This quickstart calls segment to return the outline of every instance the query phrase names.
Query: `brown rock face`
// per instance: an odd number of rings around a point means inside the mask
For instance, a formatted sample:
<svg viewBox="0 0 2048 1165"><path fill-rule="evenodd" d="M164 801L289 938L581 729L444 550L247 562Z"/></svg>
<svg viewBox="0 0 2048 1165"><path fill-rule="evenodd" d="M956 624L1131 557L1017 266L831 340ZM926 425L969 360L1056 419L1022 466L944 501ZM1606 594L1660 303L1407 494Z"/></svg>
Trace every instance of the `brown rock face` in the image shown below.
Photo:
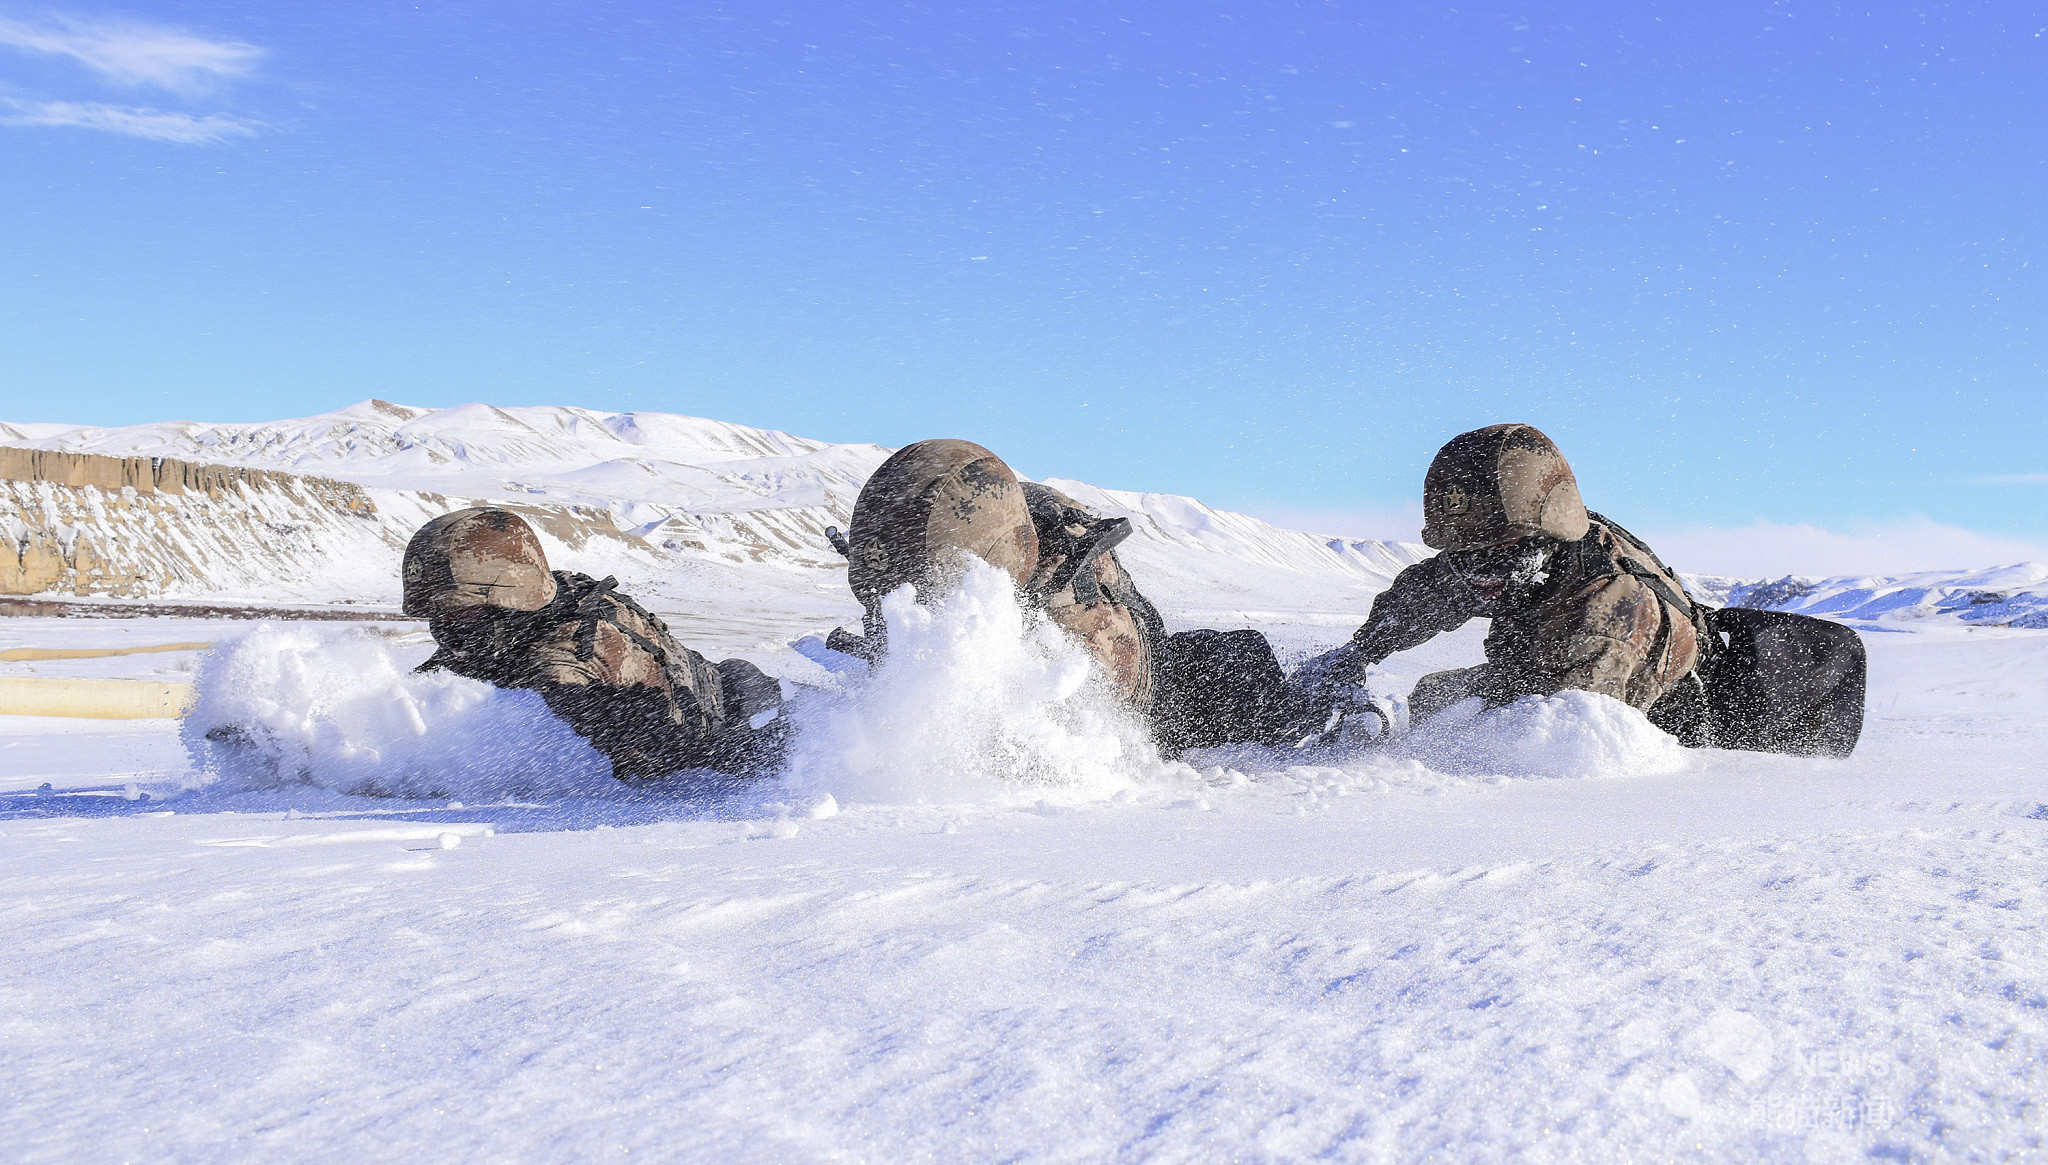
<svg viewBox="0 0 2048 1165"><path fill-rule="evenodd" d="M0 594L21 595L63 591L80 595L142 596L202 582L205 561L251 546L288 545L316 526L347 518L374 519L377 507L359 487L349 483L262 470L158 458L127 458L0 446Z"/></svg>

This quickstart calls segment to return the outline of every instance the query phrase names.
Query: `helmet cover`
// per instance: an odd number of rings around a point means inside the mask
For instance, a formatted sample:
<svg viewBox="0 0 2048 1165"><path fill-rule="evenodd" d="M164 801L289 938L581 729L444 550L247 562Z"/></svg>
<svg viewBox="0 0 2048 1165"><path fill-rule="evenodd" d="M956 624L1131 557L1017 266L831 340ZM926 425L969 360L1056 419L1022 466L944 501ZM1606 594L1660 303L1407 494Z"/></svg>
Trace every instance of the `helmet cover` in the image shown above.
<svg viewBox="0 0 2048 1165"><path fill-rule="evenodd" d="M1535 534L1568 542L1585 537L1590 521L1571 468L1555 444L1540 431L1526 424L1500 424L1461 434L1444 445L1430 465L1425 480L1423 541L1434 549L1473 549Z"/></svg>
<svg viewBox="0 0 2048 1165"><path fill-rule="evenodd" d="M957 578L968 553L1008 573L1020 588L1027 582L1037 564L1037 536L1015 473L988 449L964 440L932 439L901 448L879 467L860 491L848 529L849 583L857 599L872 608L883 595L908 582L925 594Z"/></svg>
<svg viewBox="0 0 2048 1165"><path fill-rule="evenodd" d="M538 538L526 521L510 511L493 508L470 508L439 516L422 527L409 542L403 560L403 612L409 616L438 620L484 608L533 612L553 601L557 589Z"/></svg>

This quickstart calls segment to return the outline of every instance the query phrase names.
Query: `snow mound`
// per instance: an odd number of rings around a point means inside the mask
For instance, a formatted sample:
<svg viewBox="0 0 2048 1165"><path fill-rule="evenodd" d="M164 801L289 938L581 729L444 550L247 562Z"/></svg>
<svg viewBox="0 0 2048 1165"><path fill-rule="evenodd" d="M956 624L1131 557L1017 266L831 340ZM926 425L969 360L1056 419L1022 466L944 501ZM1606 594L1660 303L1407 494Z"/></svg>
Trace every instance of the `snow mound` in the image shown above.
<svg viewBox="0 0 2048 1165"><path fill-rule="evenodd" d="M1687 764L1686 752L1676 739L1653 725L1643 713L1611 697L1582 691L1568 691L1550 696L1529 696L1490 710L1477 697L1461 702L1427 720L1388 750L1445 774L1559 778L1616 776L1673 772Z"/></svg>
<svg viewBox="0 0 2048 1165"><path fill-rule="evenodd" d="M1028 798L1082 800L1106 797L1163 766L1145 731L1118 703L1088 654L1055 627L1021 608L1008 574L978 563L952 593L922 605L908 586L884 598L890 652L871 674L848 690L795 713L798 728L784 779L798 790L833 793L839 800L902 803Z"/></svg>
<svg viewBox="0 0 2048 1165"><path fill-rule="evenodd" d="M266 625L211 652L200 668L197 701L180 726L185 745L197 768L215 777L211 788L225 792L307 786L356 795L484 800L558 795L618 795L624 788L611 778L609 763L530 692L507 690L445 672L413 673L385 642L365 631Z"/></svg>

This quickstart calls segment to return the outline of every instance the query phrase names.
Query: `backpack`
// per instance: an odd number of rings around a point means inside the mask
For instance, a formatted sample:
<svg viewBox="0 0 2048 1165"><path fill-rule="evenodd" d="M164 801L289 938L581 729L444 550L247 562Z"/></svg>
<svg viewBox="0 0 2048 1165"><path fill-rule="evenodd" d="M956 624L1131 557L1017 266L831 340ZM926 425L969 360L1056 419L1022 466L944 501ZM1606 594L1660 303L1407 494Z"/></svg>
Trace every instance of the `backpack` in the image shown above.
<svg viewBox="0 0 2048 1165"><path fill-rule="evenodd" d="M1676 577L1643 541L1597 513L1594 517L1643 550L1663 575L1625 558L1621 565L1679 611L1689 614L1698 628L1701 657L1692 674L1648 710L1650 721L1688 745L1800 755L1850 756L1859 740L1865 713L1867 653L1858 633L1845 625L1798 614L1740 608L1708 609L1670 586L1665 577Z"/></svg>
<svg viewBox="0 0 2048 1165"><path fill-rule="evenodd" d="M1042 484L1026 482L1022 490L1038 539L1038 563L1024 589L1052 622L1073 637L1098 661L1119 697L1130 706L1149 714L1159 697L1164 630L1158 611L1140 592L1114 553L1114 547L1131 534L1129 518L1101 518L1087 511L1062 492Z"/></svg>

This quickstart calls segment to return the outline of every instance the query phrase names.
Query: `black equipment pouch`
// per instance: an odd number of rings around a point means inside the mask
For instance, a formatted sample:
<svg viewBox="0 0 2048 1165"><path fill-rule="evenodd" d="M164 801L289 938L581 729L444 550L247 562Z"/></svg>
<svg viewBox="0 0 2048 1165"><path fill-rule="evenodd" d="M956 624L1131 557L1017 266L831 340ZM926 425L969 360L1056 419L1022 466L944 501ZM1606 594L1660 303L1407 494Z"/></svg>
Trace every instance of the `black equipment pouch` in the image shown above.
<svg viewBox="0 0 2048 1165"><path fill-rule="evenodd" d="M1695 602L1639 562L1624 556L1619 564L1678 612L1689 613L1700 633L1700 659L1694 673L1649 709L1650 720L1687 745L1799 755L1850 756L1859 740L1865 712L1867 656L1859 635L1846 625L1797 614L1739 608L1709 609ZM1665 573L1671 570L1642 541L1611 520L1592 514L1641 550Z"/></svg>
<svg viewBox="0 0 2048 1165"><path fill-rule="evenodd" d="M1860 738L1865 712L1867 657L1863 642L1853 629L1838 623L1790 613L1727 607L1706 613L1715 643L1700 665L1711 744L1717 747L1798 755L1849 756Z"/></svg>
<svg viewBox="0 0 2048 1165"><path fill-rule="evenodd" d="M1274 743L1287 725L1291 708L1286 678L1267 639L1256 630L1219 631L1203 629L1166 636L1161 697L1154 711L1161 741L1169 750L1209 747L1234 742Z"/></svg>

